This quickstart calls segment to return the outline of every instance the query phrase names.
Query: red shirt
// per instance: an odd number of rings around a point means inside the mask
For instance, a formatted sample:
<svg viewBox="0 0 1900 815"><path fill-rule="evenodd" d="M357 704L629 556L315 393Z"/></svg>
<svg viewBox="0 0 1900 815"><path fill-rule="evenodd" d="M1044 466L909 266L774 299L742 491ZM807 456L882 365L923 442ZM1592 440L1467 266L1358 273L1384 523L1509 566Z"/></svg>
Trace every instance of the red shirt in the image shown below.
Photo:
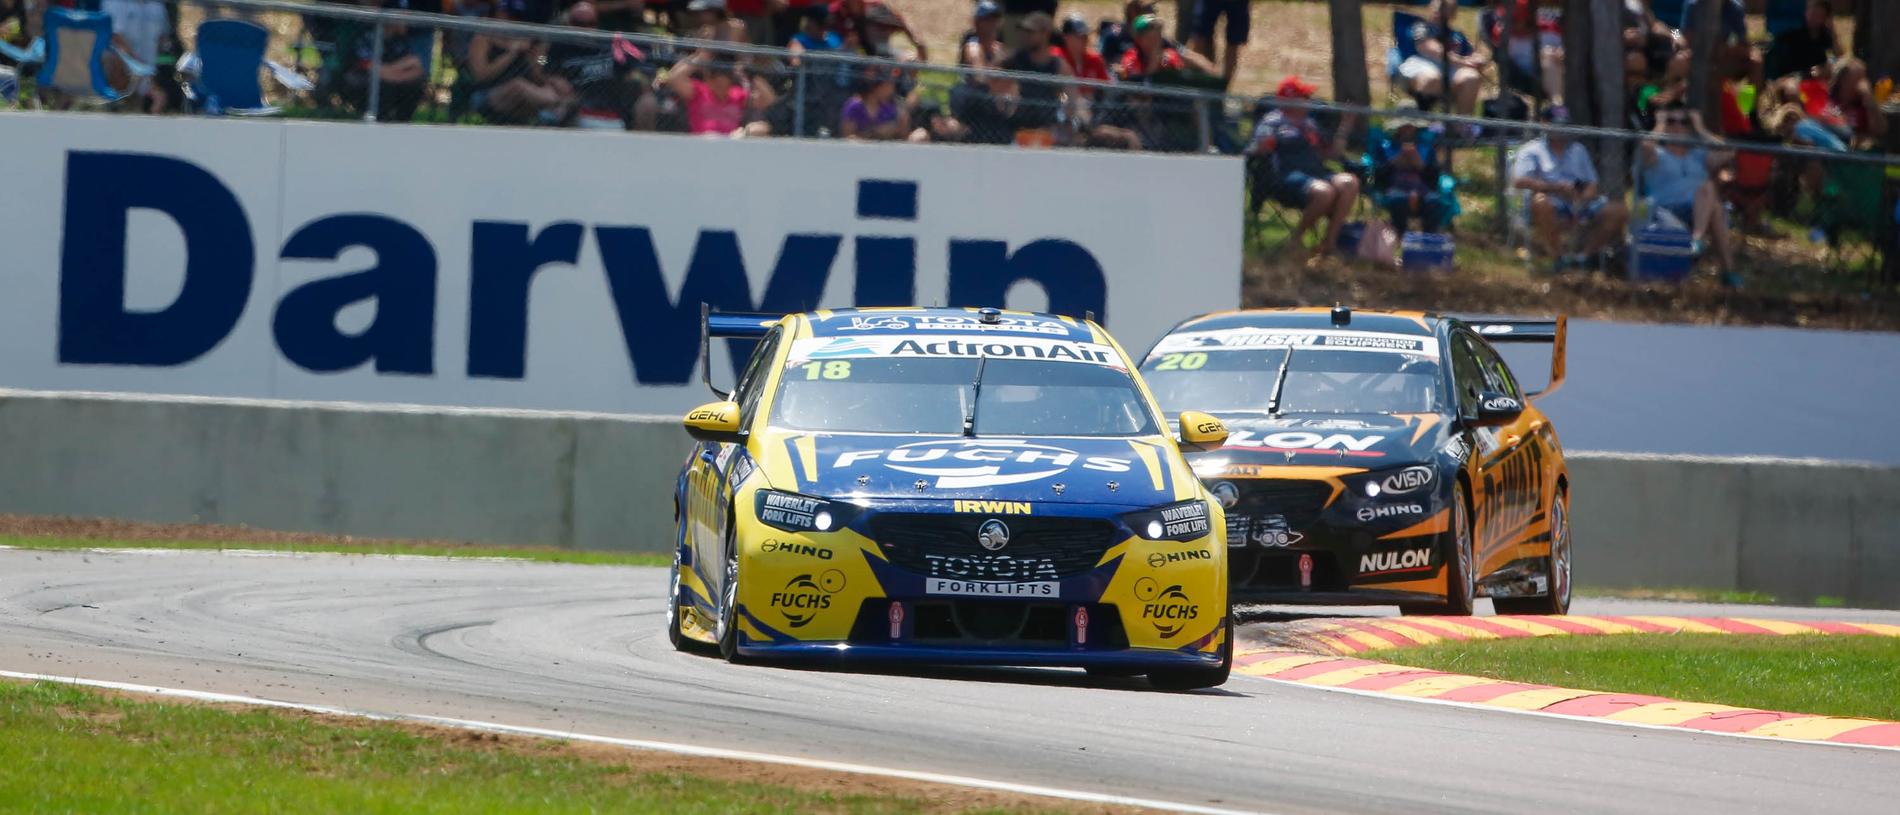
<svg viewBox="0 0 1900 815"><path fill-rule="evenodd" d="M1134 79L1145 78L1149 72L1145 69L1145 62L1138 48L1132 47L1123 54L1118 67L1120 75L1125 79ZM1186 64L1176 49L1164 46L1160 60L1155 70L1183 70Z"/></svg>
<svg viewBox="0 0 1900 815"><path fill-rule="evenodd" d="M1068 55L1061 46L1054 46L1053 51L1069 65L1073 75L1079 78L1106 81L1111 80L1103 58L1099 52L1093 49L1085 48L1080 61Z"/></svg>
<svg viewBox="0 0 1900 815"><path fill-rule="evenodd" d="M727 10L731 15L740 16L763 16L766 12L766 0L727 0Z"/></svg>

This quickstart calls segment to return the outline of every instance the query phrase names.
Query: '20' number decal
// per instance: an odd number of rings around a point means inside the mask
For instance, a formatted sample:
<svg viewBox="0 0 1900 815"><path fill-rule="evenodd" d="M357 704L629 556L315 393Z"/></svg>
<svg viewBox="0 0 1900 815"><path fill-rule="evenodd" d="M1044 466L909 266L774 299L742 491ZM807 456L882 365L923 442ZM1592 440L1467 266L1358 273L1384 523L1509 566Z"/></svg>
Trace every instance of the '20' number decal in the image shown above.
<svg viewBox="0 0 1900 815"><path fill-rule="evenodd" d="M806 380L813 380L824 379L831 380L839 380L848 379L851 375L851 363L847 360L833 360L820 363L815 361L806 364Z"/></svg>
<svg viewBox="0 0 1900 815"><path fill-rule="evenodd" d="M1207 360L1207 354L1203 352L1187 352L1185 353L1171 353L1163 355L1155 370L1160 371L1187 370L1197 370L1204 366Z"/></svg>

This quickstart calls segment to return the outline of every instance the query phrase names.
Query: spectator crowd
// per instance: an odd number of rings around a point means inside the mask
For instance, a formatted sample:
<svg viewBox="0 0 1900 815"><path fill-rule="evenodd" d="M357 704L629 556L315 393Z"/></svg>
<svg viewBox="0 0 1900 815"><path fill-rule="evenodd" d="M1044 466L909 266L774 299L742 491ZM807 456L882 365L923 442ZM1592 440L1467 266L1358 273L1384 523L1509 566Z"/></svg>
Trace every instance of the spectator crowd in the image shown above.
<svg viewBox="0 0 1900 815"><path fill-rule="evenodd" d="M1233 81L1256 17L1274 13L1241 0L1177 0L1180 42L1171 36L1153 0L1129 0L1108 20L1062 9L1059 0L320 0L557 27L534 37L460 29L371 23L306 13L295 52L314 77L317 109L360 115L375 100L379 119L403 121L426 109L439 120L689 133L724 137L827 136L847 139L1241 153L1247 157L1254 211L1270 200L1298 214L1294 237L1318 231L1318 252L1332 251L1362 198L1381 210L1398 230L1445 231L1459 210L1449 170L1451 152L1485 134L1477 128L1435 126L1403 111L1373 122L1316 114L1288 101L1313 99L1315 85L1290 75L1242 117L1156 88L1226 89ZM1792 144L1836 152L1880 149L1893 77L1872 77L1837 34L1830 0L1767 0L1769 40L1751 40L1742 0L1622 0L1628 128L1718 142L1718 149L1646 143L1632 153L1640 216L1677 225L1725 271L1733 265L1737 233L1778 238L1768 216L1841 192L1840 167L1751 153L1751 144ZM1565 124L1568 67L1560 3L1517 0L1462 14L1456 0L1431 0L1395 18L1390 88L1419 109ZM1602 195L1596 157L1578 140L1551 135L1513 149L1506 184L1518 197L1529 248L1562 266L1585 265L1614 247L1637 208ZM47 3L89 5L113 17L117 52L159 68L151 78L111 77L137 87L133 105L150 113L180 108L178 5L159 0L0 0L0 35L32 36L36 11ZM972 71L932 71L931 49L898 6L926 2L968 5L967 27L951 53L936 56ZM1708 119L1691 109L1692 48L1703 2L1721 4L1712 69L1719 99ZM561 29L639 36L561 36Z"/></svg>

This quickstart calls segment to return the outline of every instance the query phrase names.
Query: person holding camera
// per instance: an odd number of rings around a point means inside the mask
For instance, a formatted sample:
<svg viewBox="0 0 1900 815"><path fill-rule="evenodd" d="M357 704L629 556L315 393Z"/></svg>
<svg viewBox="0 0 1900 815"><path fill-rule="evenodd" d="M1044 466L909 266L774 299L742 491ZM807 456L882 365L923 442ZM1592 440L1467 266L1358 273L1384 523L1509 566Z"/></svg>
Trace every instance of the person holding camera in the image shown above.
<svg viewBox="0 0 1900 815"><path fill-rule="evenodd" d="M1610 201L1598 191L1599 178L1586 146L1562 132L1550 132L1519 147L1511 167L1511 186L1526 193L1535 248L1558 260L1558 267L1591 265L1591 260L1620 239L1629 216L1623 203ZM1561 126L1570 122L1565 107L1553 106L1541 112L1540 121ZM1581 236L1579 251L1569 252L1569 238Z"/></svg>

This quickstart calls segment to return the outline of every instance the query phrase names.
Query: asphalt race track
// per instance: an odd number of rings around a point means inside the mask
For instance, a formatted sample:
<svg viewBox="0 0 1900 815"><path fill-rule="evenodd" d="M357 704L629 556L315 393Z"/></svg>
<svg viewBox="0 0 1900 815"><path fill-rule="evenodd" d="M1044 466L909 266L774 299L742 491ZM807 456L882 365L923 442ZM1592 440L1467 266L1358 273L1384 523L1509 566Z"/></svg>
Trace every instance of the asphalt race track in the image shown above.
<svg viewBox="0 0 1900 815"><path fill-rule="evenodd" d="M1078 672L983 670L920 675L740 666L671 650L662 633L664 570L413 558L0 550L0 669L239 694L363 710L447 716L600 735L682 742L1269 812L1890 812L1900 794L1900 753L1628 727L1356 696L1238 676L1219 690L1188 694L1150 692L1141 680L1093 680ZM1713 614L1900 621L1900 612L1708 607L1581 601L1578 612Z"/></svg>

